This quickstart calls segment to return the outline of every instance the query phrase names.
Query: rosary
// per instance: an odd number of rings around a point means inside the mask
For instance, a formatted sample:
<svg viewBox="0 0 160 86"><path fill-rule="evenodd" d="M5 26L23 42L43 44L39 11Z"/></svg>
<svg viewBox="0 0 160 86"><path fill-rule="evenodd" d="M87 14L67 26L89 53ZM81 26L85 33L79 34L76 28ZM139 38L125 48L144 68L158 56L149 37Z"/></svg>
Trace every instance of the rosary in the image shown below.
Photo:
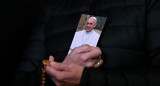
<svg viewBox="0 0 160 86"><path fill-rule="evenodd" d="M46 80L45 75L46 71L45 68L41 68L41 86L45 86ZM50 61L48 60L44 60L41 62L45 65L49 65L50 63Z"/></svg>
<svg viewBox="0 0 160 86"><path fill-rule="evenodd" d="M41 68L41 86L45 86L46 80L45 75L46 71L45 68ZM100 55L98 58L98 60L96 64L95 63L93 67L97 68L101 65L103 64L103 61ZM41 62L45 65L49 65L50 63L50 61L48 60L44 60Z"/></svg>

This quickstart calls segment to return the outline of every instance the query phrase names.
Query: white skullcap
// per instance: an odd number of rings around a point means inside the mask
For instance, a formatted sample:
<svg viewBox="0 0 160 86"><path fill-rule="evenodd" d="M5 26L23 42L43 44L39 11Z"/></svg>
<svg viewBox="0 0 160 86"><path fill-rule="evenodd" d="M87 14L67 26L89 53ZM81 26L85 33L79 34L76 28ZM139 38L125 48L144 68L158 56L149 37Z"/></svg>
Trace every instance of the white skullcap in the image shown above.
<svg viewBox="0 0 160 86"><path fill-rule="evenodd" d="M97 21L96 17L89 17L92 18L96 21L94 22L97 23Z"/></svg>

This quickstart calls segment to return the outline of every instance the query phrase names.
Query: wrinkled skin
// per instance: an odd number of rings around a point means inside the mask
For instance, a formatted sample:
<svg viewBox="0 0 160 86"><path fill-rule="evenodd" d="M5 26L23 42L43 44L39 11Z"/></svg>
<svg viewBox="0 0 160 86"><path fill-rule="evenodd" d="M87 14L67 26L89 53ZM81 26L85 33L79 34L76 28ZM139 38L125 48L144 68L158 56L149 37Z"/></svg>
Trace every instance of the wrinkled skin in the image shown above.
<svg viewBox="0 0 160 86"><path fill-rule="evenodd" d="M52 56L49 57L50 63L50 65L45 65L46 72L50 77L53 82L58 86L78 86L80 83L81 78L84 67L93 67L93 66L97 61L98 58L102 53L100 49L101 48L96 47L92 47L88 45L84 45L79 47L78 47L74 49L71 53L66 56L65 60L61 63L59 63L54 61L54 57Z"/></svg>

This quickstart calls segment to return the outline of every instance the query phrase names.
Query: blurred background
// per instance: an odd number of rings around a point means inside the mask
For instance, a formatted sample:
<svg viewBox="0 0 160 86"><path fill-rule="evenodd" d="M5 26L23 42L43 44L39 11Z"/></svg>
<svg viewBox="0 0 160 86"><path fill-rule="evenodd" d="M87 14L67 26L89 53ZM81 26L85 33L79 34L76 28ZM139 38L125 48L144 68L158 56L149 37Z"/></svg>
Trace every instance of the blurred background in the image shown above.
<svg viewBox="0 0 160 86"><path fill-rule="evenodd" d="M29 37L35 24L35 22L42 9L44 2L43 0L13 0L11 1L7 0L3 1L1 0L0 3L0 22L1 20L0 27L0 47L1 51L0 56L1 60L1 75L2 83L0 83L5 85L3 86L12 86L12 79L14 75L15 70L17 67L17 66L19 63L21 55L25 47Z"/></svg>

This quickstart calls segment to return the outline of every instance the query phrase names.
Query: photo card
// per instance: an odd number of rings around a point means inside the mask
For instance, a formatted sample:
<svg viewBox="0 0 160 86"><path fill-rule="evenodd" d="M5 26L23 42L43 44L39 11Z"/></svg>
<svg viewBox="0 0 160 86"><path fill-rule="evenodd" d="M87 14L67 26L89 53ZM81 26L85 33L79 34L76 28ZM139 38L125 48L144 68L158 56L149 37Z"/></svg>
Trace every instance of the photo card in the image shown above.
<svg viewBox="0 0 160 86"><path fill-rule="evenodd" d="M107 17L95 16L94 15L82 14L79 21L77 28L72 41L70 48L68 52L68 54L75 48L81 46L85 44L89 44L88 45L96 47L102 31L103 31L103 28L107 19Z"/></svg>

